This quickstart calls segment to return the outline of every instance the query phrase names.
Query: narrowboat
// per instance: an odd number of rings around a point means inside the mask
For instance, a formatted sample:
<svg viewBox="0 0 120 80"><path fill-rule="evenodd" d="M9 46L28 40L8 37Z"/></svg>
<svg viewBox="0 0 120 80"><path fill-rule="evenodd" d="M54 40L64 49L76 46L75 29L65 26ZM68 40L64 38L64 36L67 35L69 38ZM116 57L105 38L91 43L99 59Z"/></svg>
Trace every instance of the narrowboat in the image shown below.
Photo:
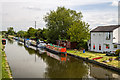
<svg viewBox="0 0 120 80"><path fill-rule="evenodd" d="M45 49L50 52L55 54L63 56L67 56L67 52L65 47L61 47L56 45L48 44L47 44Z"/></svg>
<svg viewBox="0 0 120 80"><path fill-rule="evenodd" d="M37 48L41 48L45 49L46 47L46 43L43 42L45 41L40 41L38 45L37 44Z"/></svg>

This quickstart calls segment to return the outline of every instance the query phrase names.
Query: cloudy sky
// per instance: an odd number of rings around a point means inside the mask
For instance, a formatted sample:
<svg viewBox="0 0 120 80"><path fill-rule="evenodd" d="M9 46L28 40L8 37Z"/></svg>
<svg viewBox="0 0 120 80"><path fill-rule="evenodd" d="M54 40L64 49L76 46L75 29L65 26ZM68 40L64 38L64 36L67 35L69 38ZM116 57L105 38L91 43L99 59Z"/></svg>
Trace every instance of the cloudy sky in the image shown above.
<svg viewBox="0 0 120 80"><path fill-rule="evenodd" d="M51 10L56 10L58 6L63 6L70 9L75 10L78 12L81 11L83 15L83 20L88 23L89 23L90 27L90 29L92 29L98 26L105 25L113 25L118 24L118 0L2 0L0 2L0 25L2 26L2 30L7 30L7 27L14 27L15 31L23 30L27 30L30 27L34 27L34 21L37 21L37 28L41 28L45 27L45 23L43 19L43 18L46 14L48 12Z"/></svg>

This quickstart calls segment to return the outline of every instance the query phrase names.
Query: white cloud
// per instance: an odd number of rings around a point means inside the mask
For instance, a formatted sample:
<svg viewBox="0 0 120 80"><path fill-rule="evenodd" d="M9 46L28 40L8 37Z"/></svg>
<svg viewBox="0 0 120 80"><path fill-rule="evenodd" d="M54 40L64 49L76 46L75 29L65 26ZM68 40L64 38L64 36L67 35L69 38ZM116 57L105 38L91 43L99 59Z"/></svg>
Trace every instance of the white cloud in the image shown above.
<svg viewBox="0 0 120 80"><path fill-rule="evenodd" d="M103 12L105 11L101 11L97 12L83 12L84 16L83 14L84 18L84 20L89 23L90 27L90 29L92 29L98 26L111 25L117 25L118 23L118 15L117 11L115 12L109 11Z"/></svg>
<svg viewBox="0 0 120 80"><path fill-rule="evenodd" d="M40 11L41 9L41 8L33 6L26 6L28 7L24 7L24 8L32 10L36 10Z"/></svg>
<svg viewBox="0 0 120 80"><path fill-rule="evenodd" d="M118 6L118 1L114 0L111 5L114 6Z"/></svg>

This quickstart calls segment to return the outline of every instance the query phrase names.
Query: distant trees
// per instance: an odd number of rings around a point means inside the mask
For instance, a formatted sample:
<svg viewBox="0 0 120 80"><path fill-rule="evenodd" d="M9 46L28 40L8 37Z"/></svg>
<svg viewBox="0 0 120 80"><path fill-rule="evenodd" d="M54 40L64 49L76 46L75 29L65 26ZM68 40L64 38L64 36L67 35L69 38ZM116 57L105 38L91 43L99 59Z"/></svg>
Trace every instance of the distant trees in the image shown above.
<svg viewBox="0 0 120 80"><path fill-rule="evenodd" d="M25 33L27 32L21 30L17 32L17 36L23 38L21 37L25 37Z"/></svg>
<svg viewBox="0 0 120 80"><path fill-rule="evenodd" d="M8 31L1 31L2 35L5 35L7 32Z"/></svg>
<svg viewBox="0 0 120 80"><path fill-rule="evenodd" d="M35 39L37 38L41 40L46 40L46 35L45 37L46 34L45 33L46 29L45 28L41 29L35 29L31 27L26 31L21 31L23 30L18 31L16 36L19 37L24 38L28 38L36 40Z"/></svg>
<svg viewBox="0 0 120 80"><path fill-rule="evenodd" d="M7 34L12 35L16 34L15 33L14 28L12 27L7 28L7 31L8 29Z"/></svg>
<svg viewBox="0 0 120 80"><path fill-rule="evenodd" d="M48 30L44 28L42 29L38 29L36 32L36 36L41 40L46 40L47 39L46 36L46 30Z"/></svg>
<svg viewBox="0 0 120 80"><path fill-rule="evenodd" d="M27 30L27 37L31 38L29 37L31 37L35 38L35 34L37 31L37 30L31 27Z"/></svg>

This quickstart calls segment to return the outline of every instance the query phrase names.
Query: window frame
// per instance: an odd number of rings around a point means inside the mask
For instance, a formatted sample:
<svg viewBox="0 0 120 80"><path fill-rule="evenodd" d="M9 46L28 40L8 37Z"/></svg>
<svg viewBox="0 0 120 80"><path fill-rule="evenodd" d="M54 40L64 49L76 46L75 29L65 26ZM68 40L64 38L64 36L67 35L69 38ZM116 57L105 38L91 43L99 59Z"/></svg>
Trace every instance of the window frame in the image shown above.
<svg viewBox="0 0 120 80"><path fill-rule="evenodd" d="M99 50L101 50L101 44L99 44Z"/></svg>
<svg viewBox="0 0 120 80"><path fill-rule="evenodd" d="M93 44L93 48L95 51L95 44Z"/></svg>
<svg viewBox="0 0 120 80"><path fill-rule="evenodd" d="M110 32L107 32L106 35L106 40L110 40L111 37Z"/></svg>
<svg viewBox="0 0 120 80"><path fill-rule="evenodd" d="M119 47L115 44L114 43L114 48L117 49ZM115 46L116 46L116 47L115 48Z"/></svg>
<svg viewBox="0 0 120 80"><path fill-rule="evenodd" d="M111 49L110 48L110 44L104 44L106 45L106 49ZM109 48L107 48L107 47L108 47Z"/></svg>

